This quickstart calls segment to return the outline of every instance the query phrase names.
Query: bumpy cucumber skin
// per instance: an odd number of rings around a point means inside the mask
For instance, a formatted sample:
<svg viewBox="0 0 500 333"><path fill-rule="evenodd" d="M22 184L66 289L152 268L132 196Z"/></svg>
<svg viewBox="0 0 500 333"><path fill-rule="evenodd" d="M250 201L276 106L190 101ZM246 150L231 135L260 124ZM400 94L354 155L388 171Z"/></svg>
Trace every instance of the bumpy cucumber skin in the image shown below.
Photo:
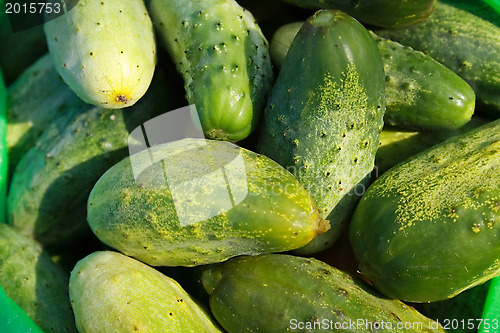
<svg viewBox="0 0 500 333"><path fill-rule="evenodd" d="M110 332L222 332L212 320L205 310L198 305L184 290L176 281L164 275L152 268L136 260L115 252L107 251L93 253L79 261L71 273L69 287L71 302L75 316L76 324L79 332L95 333Z"/></svg>
<svg viewBox="0 0 500 333"><path fill-rule="evenodd" d="M217 320L229 332L281 332L298 330L304 332L346 332L373 331L363 325L354 327L345 324L362 320L368 323L385 322L384 332L404 332L397 328L398 323L422 323L422 327L411 332L445 332L439 326L410 307L397 300L390 300L380 295L364 282L318 260L314 259L281 254L270 254L257 256L241 256L220 264L208 267L202 274L202 282L210 297L210 307ZM293 327L294 321L302 323L306 327L299 330ZM343 329L336 327L335 323L345 325ZM328 326L319 326L318 322L324 325L326 320Z"/></svg>
<svg viewBox="0 0 500 333"><path fill-rule="evenodd" d="M384 123L390 125L411 129L421 130L454 129L462 126L470 120L474 112L475 106L475 94L471 87L455 73L430 57L420 52L387 39L371 34L376 41L382 57L386 81L385 85L386 109L384 116ZM302 22L294 22L280 27L273 36L270 46L270 54L276 65L280 67L296 34L300 29Z"/></svg>
<svg viewBox="0 0 500 333"><path fill-rule="evenodd" d="M149 7L152 18L159 35L177 66L178 71L183 75L188 103L196 105L203 129L208 138L225 140L235 142L246 138L258 125L261 113L265 105L265 99L273 81L273 75L267 41L251 14L240 6L233 0L191 0L187 1L165 0L151 0Z"/></svg>
<svg viewBox="0 0 500 333"><path fill-rule="evenodd" d="M80 0L76 6L66 13L43 24L49 50L57 70L65 81L76 94L86 102L103 108L122 108L131 106L143 96L151 83L156 63L156 48L152 23L145 6L143 0L106 0L102 1L86 0Z"/></svg>
<svg viewBox="0 0 500 333"><path fill-rule="evenodd" d="M38 326L45 332L77 332L75 325L68 294L68 277L61 268L52 262L48 254L42 250L41 246L32 239L23 235L12 226L0 223L0 284L9 298L19 305Z"/></svg>
<svg viewBox="0 0 500 333"><path fill-rule="evenodd" d="M381 57L375 42L366 29L353 18L340 11L321 10L306 21L291 46L269 98L257 150L289 169L311 194L318 206L321 216L331 221L331 229L308 244L309 249L302 249L302 254L313 253L331 246L340 234L359 196L352 192L360 182L366 184L366 177L372 170L385 110L384 93L384 75ZM344 206L341 210L335 209L341 201Z"/></svg>
<svg viewBox="0 0 500 333"><path fill-rule="evenodd" d="M483 125L490 121L486 119L477 117L473 117L468 123L454 130L442 131L423 131L419 132L413 131L409 131L398 128L388 126L384 128L380 135L380 144L375 159L375 163L376 179L380 175L401 162L422 151L451 137L465 133Z"/></svg>
<svg viewBox="0 0 500 333"><path fill-rule="evenodd" d="M0 35L2 38L2 48L3 52L0 53L0 66L3 71L5 82L8 85L14 82L21 73L28 67L47 52L47 45L44 32L42 26L38 26L25 30L14 32L12 30L9 19L6 13L5 1L2 1L2 10L0 10Z"/></svg>
<svg viewBox="0 0 500 333"><path fill-rule="evenodd" d="M462 135L451 138L409 159L385 173L372 184L359 203L351 221L350 241L359 264L360 272L387 296L413 302L437 301L450 298L465 290L482 283L500 274L500 245L498 234L500 223L500 145L500 119Z"/></svg>
<svg viewBox="0 0 500 333"><path fill-rule="evenodd" d="M342 0L281 0L301 7L312 9L336 9L341 10L352 16L361 22L387 28L396 28L414 24L425 19L432 13L438 0Z"/></svg>
<svg viewBox="0 0 500 333"><path fill-rule="evenodd" d="M94 186L88 201L88 222L92 230L101 241L125 254L154 266L192 266L220 262L236 255L278 252L294 249L303 246L328 228L328 224L321 219L312 198L290 173L268 158L224 141L207 140L199 139L185 139L166 144L158 145L123 160L107 171ZM177 176L192 182L189 189L171 190L171 183L164 188L157 189L166 179L153 168L144 169L137 184L134 178L131 162L132 157L135 165L150 166L150 156L154 156L157 161L169 161L168 170L178 172ZM224 167L231 180L231 190L234 202L230 208L223 201L228 194L227 187L222 188L217 177L190 178L202 169L208 175L215 175L229 158L241 154L241 163L246 174L234 177L239 171L229 164ZM189 209L189 216L194 219L183 225L177 209ZM208 218L204 214L205 210L218 214ZM208 152L211 157L212 166L204 159ZM182 207L176 206L177 200Z"/></svg>
<svg viewBox="0 0 500 333"><path fill-rule="evenodd" d="M82 101L64 82L56 71L52 60L49 54L45 54L23 72L8 89L8 108L7 139L9 158L9 172L12 173L21 158L35 143L37 139L55 118L60 118L64 113L69 117L73 117L85 110L89 109L89 105Z"/></svg>
<svg viewBox="0 0 500 333"><path fill-rule="evenodd" d="M36 143L20 161L14 172L7 200L9 221L24 233L33 237L46 246L66 246L78 239L82 239L85 233L91 234L86 219L86 202L93 185L107 169L128 155L128 138L131 131L144 122L166 111L174 109L174 100L164 92L171 88L160 77L156 77L147 94L135 105L128 109L107 110L103 108L93 107L71 118L65 116L55 119Z"/></svg>
<svg viewBox="0 0 500 333"><path fill-rule="evenodd" d="M412 26L400 29L382 30L374 31L379 35L399 42L404 45L410 46L427 54L455 72L467 82L473 89L479 102L488 108L490 112L498 116L500 112L500 56L500 27L480 18L446 3L439 2L436 6L435 10L429 18Z"/></svg>

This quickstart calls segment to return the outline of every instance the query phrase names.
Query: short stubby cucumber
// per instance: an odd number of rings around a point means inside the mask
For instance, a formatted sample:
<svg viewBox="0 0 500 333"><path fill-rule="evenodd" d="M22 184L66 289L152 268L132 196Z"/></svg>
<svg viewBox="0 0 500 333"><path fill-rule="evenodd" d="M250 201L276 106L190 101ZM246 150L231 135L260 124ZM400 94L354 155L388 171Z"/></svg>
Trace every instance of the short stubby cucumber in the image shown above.
<svg viewBox="0 0 500 333"><path fill-rule="evenodd" d="M41 330L26 313L26 312L7 296L0 285L0 307L2 310L0 313L0 329L2 332L23 333L44 333Z"/></svg>
<svg viewBox="0 0 500 333"><path fill-rule="evenodd" d="M318 234L329 228L328 223L320 217L313 200L300 183L287 171L271 159L224 141L187 138L156 146L126 158L108 170L95 185L88 199L88 222L92 230L101 241L125 254L154 266L192 266L220 262L236 255L278 252L295 249L308 243Z"/></svg>
<svg viewBox="0 0 500 333"><path fill-rule="evenodd" d="M32 239L22 234L12 226L0 223L0 284L8 297L21 307L36 324L45 332L77 332L68 294L68 277L60 267L51 261L48 253L43 250L39 244Z"/></svg>
<svg viewBox="0 0 500 333"><path fill-rule="evenodd" d="M500 115L500 27L479 17L444 2L438 2L434 11L428 19L409 27L398 29L377 30L374 32L383 37L397 41L404 45L410 46L427 54L457 73L461 77L474 89L479 103L486 106L492 114Z"/></svg>
<svg viewBox="0 0 500 333"><path fill-rule="evenodd" d="M201 280L206 290L210 295L210 308L216 319L229 333L250 332L361 332L445 332L437 323L427 318L411 307L399 301L387 299L374 290L366 283L319 260L282 254L269 254L257 256L241 256L217 265L210 266L204 270Z"/></svg>
<svg viewBox="0 0 500 333"><path fill-rule="evenodd" d="M341 10L352 16L361 22L387 28L393 28L411 25L415 23L426 19L432 13L438 0L346 0L281 0L304 8L313 9L336 9Z"/></svg>
<svg viewBox="0 0 500 333"><path fill-rule="evenodd" d="M196 106L205 135L209 138L237 142L247 137L258 125L261 113L265 105L265 100L273 80L273 75L267 41L250 12L241 7L233 0L151 0L149 9L159 35L177 66L178 71L183 75L188 103Z"/></svg>
<svg viewBox="0 0 500 333"><path fill-rule="evenodd" d="M455 129L462 126L470 120L475 110L475 94L471 87L455 73L429 56L393 41L378 36L372 33L382 56L386 81L385 85L386 103L386 109L384 117L384 124L419 130ZM300 29L302 22L296 22L287 24L279 28L273 36L270 46L270 51L273 61L280 67L294 38Z"/></svg>
<svg viewBox="0 0 500 333"><path fill-rule="evenodd" d="M93 0L80 0L76 6L62 15L43 24L49 50L57 70L68 85L82 99L86 102L103 108L122 108L130 106L137 102L146 92L151 82L156 64L156 48L152 23L145 6L143 0L105 0L101 1Z"/></svg>
<svg viewBox="0 0 500 333"><path fill-rule="evenodd" d="M83 240L85 233L91 235L86 219L86 202L93 185L106 170L128 155L128 141L130 132L150 119L174 108L176 100L166 92L171 88L170 82L166 82L162 76L156 76L146 95L137 103L129 109L115 109L111 110L92 106L72 117L62 115L53 120L36 143L21 159L14 172L7 200L9 221L24 233L33 237L46 246L63 246L71 244L77 240Z"/></svg>
<svg viewBox="0 0 500 333"><path fill-rule="evenodd" d="M475 116L468 123L454 130L432 131L411 131L389 126L384 127L380 135L380 142L375 159L375 178L408 158L434 145L442 142L451 137L465 133L488 123L488 119L482 118Z"/></svg>
<svg viewBox="0 0 500 333"><path fill-rule="evenodd" d="M162 274L158 271L136 260L113 251L102 251L92 253L78 262L71 273L69 288L70 296L78 332L94 333L111 332L202 332L211 333L222 332L210 316L175 280Z"/></svg>
<svg viewBox="0 0 500 333"><path fill-rule="evenodd" d="M308 244L309 252L316 252L330 246L339 236L359 196L352 192L359 182L363 182L373 169L375 155L382 126L385 106L384 95L384 72L380 53L374 40L367 30L355 19L340 11L320 10L305 22L293 42L281 68L267 104L257 150L289 169L311 194L317 204L322 217L330 220L331 229Z"/></svg>
<svg viewBox="0 0 500 333"><path fill-rule="evenodd" d="M64 82L56 70L49 54L45 54L23 72L8 89L8 107L7 140L9 156L9 169L11 174L21 158L35 143L38 138L54 119L66 115L71 118L89 109L89 105L82 101Z"/></svg>
<svg viewBox="0 0 500 333"><path fill-rule="evenodd" d="M412 302L431 302L451 298L500 274L500 239L498 235L500 226L500 120L496 120L464 134L453 137L416 155L386 172L371 185L360 201L351 220L350 241L359 264L359 271L378 289L389 297Z"/></svg>

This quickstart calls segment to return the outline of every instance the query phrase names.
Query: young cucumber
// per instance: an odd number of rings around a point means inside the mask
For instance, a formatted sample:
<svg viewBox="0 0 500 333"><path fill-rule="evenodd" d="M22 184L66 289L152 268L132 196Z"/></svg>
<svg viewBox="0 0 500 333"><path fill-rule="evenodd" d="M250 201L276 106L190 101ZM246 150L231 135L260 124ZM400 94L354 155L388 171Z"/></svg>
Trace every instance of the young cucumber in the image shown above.
<svg viewBox="0 0 500 333"><path fill-rule="evenodd" d="M255 254L286 251L303 246L328 228L328 223L321 218L311 197L292 175L271 159L239 147L229 142L199 139L184 139L165 144L161 144L126 158L108 170L95 185L88 199L88 222L92 230L101 241L125 254L155 266L192 266L223 261L231 257L244 254Z"/></svg>
<svg viewBox="0 0 500 333"><path fill-rule="evenodd" d="M366 181L366 176L372 171L385 107L384 96L384 72L380 53L375 42L366 29L355 19L340 11L320 10L306 21L291 46L269 98L258 146L258 150L290 170L311 194L318 206L321 216L331 222L331 230L317 238L301 253L317 252L333 244L341 232L359 196L354 191L358 183Z"/></svg>
<svg viewBox="0 0 500 333"><path fill-rule="evenodd" d="M498 235L500 228L500 119L459 136L453 137L416 155L386 172L371 185L357 206L351 222L350 237L352 247L359 263L359 271L377 288L387 296L413 302L426 302L448 299L467 289L482 283L500 274L500 239Z"/></svg>
<svg viewBox="0 0 500 333"><path fill-rule="evenodd" d="M47 246L56 246L72 244L77 239L82 240L85 233L91 234L86 219L86 202L93 185L107 169L128 155L128 138L131 131L151 118L177 107L170 93L173 88L158 75L151 85L146 95L137 103L129 109L107 109L89 106L82 112L75 113L71 110L55 118L37 140L35 144L21 159L13 174L7 201L9 222Z"/></svg>
<svg viewBox="0 0 500 333"><path fill-rule="evenodd" d="M429 56L393 41L371 34L377 42L384 66L385 78L386 109L384 117L385 124L411 129L424 129L428 130L447 129L454 129L462 126L470 120L475 108L475 94L471 87L455 73ZM273 61L280 67L293 41L303 22L296 22L282 26L275 32L270 45L270 51Z"/></svg>
<svg viewBox="0 0 500 333"><path fill-rule="evenodd" d="M475 91L478 101L485 105L492 114L500 115L500 27L470 13L443 2L438 2L435 10L429 18L419 23L405 28L374 31L380 36L392 39L429 55L455 72L467 82Z"/></svg>
<svg viewBox="0 0 500 333"><path fill-rule="evenodd" d="M414 0L410 1L406 0L337 0L281 0L301 7L312 9L337 9L343 11L364 23L389 28L395 28L410 25L425 19L432 13L438 0Z"/></svg>
<svg viewBox="0 0 500 333"><path fill-rule="evenodd" d="M257 126L273 77L267 41L250 13L241 7L233 0L189 0L185 1L169 0L151 0L149 9L158 32L184 79L187 98L190 104L195 104L205 133L208 138L225 140L235 142L246 138Z"/></svg>
<svg viewBox="0 0 500 333"><path fill-rule="evenodd" d="M206 311L192 299L176 281L164 275L152 268L138 261L115 252L106 251L92 253L78 262L71 273L69 287L71 302L75 316L76 325L79 331L89 333L116 332L189 332L212 333L222 332Z"/></svg>
<svg viewBox="0 0 500 333"><path fill-rule="evenodd" d="M0 223L0 284L8 297L24 310L31 319L45 332L77 332L68 295L68 277L59 266L52 262L47 252L43 251L40 245L32 239L22 234L10 225ZM7 310L2 307L1 313Z"/></svg>
<svg viewBox="0 0 500 333"><path fill-rule="evenodd" d="M202 275L202 282L206 290L210 295L210 307L215 317L228 333L245 332L371 332L377 331L390 332L445 332L437 323L427 318L412 308L399 301L387 299L379 294L364 282L349 275L319 260L282 254L270 254L257 256L243 256L206 268ZM411 327L411 330L403 330L404 327Z"/></svg>
<svg viewBox="0 0 500 333"><path fill-rule="evenodd" d="M143 0L105 0L101 1L91 0L80 0L76 6L61 16L46 22L44 26L48 47L57 70L65 81L76 94L86 102L104 108L121 108L131 106L144 95L152 80L156 62L156 49L151 20L144 4Z"/></svg>

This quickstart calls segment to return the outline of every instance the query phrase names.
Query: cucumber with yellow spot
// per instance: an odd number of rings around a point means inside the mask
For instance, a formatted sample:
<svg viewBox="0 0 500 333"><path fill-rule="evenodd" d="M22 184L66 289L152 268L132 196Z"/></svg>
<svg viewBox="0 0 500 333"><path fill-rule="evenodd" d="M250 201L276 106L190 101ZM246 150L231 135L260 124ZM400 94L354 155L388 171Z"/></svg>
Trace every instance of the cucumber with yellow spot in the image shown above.
<svg viewBox="0 0 500 333"><path fill-rule="evenodd" d="M86 102L101 107L114 109L128 107L137 102L144 94L151 83L156 63L156 48L152 23L146 8L142 0L105 0L101 1L81 0L76 6L64 14L45 23L44 29L49 50L57 70L64 80L77 95Z"/></svg>
<svg viewBox="0 0 500 333"><path fill-rule="evenodd" d="M92 230L101 241L127 255L154 266L193 266L219 262L238 255L277 252L291 250L307 244L318 234L328 229L328 223L320 217L313 199L292 174L270 159L225 141L194 139L189 138L159 145L126 158L109 169L94 186L88 200L88 222Z"/></svg>
<svg viewBox="0 0 500 333"><path fill-rule="evenodd" d="M372 169L382 127L385 102L384 70L380 53L372 36L358 21L341 11L321 10L305 21L290 47L268 101L257 149L290 170L311 194L317 203L321 216L331 222L331 229L318 237L300 251L304 253L318 252L332 245L347 223Z"/></svg>
<svg viewBox="0 0 500 333"><path fill-rule="evenodd" d="M360 201L351 220L350 241L359 264L359 271L383 293L390 297L413 302L439 301L453 297L500 274L500 240L498 236L500 229L500 120L496 120L464 134L453 137L416 155L386 172L371 185Z"/></svg>

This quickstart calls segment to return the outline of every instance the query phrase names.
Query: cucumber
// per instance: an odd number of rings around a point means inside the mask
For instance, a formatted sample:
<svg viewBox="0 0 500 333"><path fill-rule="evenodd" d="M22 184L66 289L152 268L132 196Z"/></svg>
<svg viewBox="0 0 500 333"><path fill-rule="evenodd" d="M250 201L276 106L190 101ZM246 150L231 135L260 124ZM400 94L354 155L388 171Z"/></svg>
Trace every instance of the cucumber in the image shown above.
<svg viewBox="0 0 500 333"><path fill-rule="evenodd" d="M426 19L432 13L438 0L338 0L281 0L304 8L317 10L320 9L337 9L345 12L360 21L367 24L388 28L396 28L414 24Z"/></svg>
<svg viewBox="0 0 500 333"><path fill-rule="evenodd" d="M22 157L35 143L37 139L55 118L59 118L65 115L72 118L88 109L89 105L84 102L66 85L57 72L48 52L26 69L8 89L8 106L7 141L9 157L9 172L11 177L17 164Z"/></svg>
<svg viewBox="0 0 500 333"><path fill-rule="evenodd" d="M122 108L131 106L143 96L151 83L156 63L156 48L151 20L142 0L108 0L100 1L82 0L73 8L65 14L44 23L44 29L49 51L54 61L56 69L72 90L82 99L86 102L103 108Z"/></svg>
<svg viewBox="0 0 500 333"><path fill-rule="evenodd" d="M21 333L44 333L21 308L7 296L0 285L0 307L2 310L0 313L0 329L2 332Z"/></svg>
<svg viewBox="0 0 500 333"><path fill-rule="evenodd" d="M273 76L267 41L250 12L242 8L233 0L188 0L184 1L166 0L151 0L149 9L159 36L175 63L179 72L183 74L187 101L196 106L203 130L208 138L236 142L245 138L257 127L267 94L271 87Z"/></svg>
<svg viewBox="0 0 500 333"><path fill-rule="evenodd" d="M416 155L386 172L371 185L360 201L351 220L350 241L359 264L359 270L376 288L389 297L412 302L429 302L443 300L453 297L500 274L500 242L498 235L500 224L500 120L496 120L464 134L453 137Z"/></svg>
<svg viewBox="0 0 500 333"><path fill-rule="evenodd" d="M22 72L48 51L44 33L42 25L34 27L25 30L13 32L9 19L6 13L5 1L0 1L2 8L0 11L0 35L2 38L2 52L0 52L0 66L4 72L4 77L6 85L13 83Z"/></svg>
<svg viewBox="0 0 500 333"><path fill-rule="evenodd" d="M9 222L16 226L22 232L35 238L44 245L53 247L70 245L78 239L83 240L85 233L91 235L86 219L86 202L93 185L107 169L128 155L129 151L128 141L130 132L135 128L151 118L175 108L176 98L169 95L173 88L158 75L143 99L129 109L118 109L112 110L90 106L88 110L70 118L63 116L53 121L36 143L22 158L14 172L7 200Z"/></svg>
<svg viewBox="0 0 500 333"><path fill-rule="evenodd" d="M423 130L455 129L467 123L472 117L475 107L475 94L471 87L455 73L432 58L420 52L372 33L373 37L377 42L384 66L385 77L386 109L384 117L384 124L410 129ZM273 36L270 46L270 51L273 61L280 67L294 38L301 27L302 22L295 22L280 27Z"/></svg>
<svg viewBox="0 0 500 333"><path fill-rule="evenodd" d="M217 320L229 333L238 332L286 332L290 331L311 332L371 332L375 331L388 332L445 332L437 323L425 317L409 306L399 301L387 299L379 294L364 282L318 260L314 259L281 254L271 254L256 256L242 256L217 265L210 266L203 271L202 282L210 297L210 307Z"/></svg>
<svg viewBox="0 0 500 333"><path fill-rule="evenodd" d="M0 223L0 284L9 298L25 311L28 316L45 332L77 332L68 294L68 277L59 266L52 262L47 252L43 251L39 244L32 239L23 235L12 226ZM6 310L2 308L2 312Z"/></svg>
<svg viewBox="0 0 500 333"><path fill-rule="evenodd" d="M384 72L380 53L375 42L366 29L355 19L340 11L320 10L306 21L292 44L270 95L258 144L258 151L286 167L300 181L313 197L323 218L330 220L331 230L314 240L301 254L307 254L320 251L332 245L338 237L349 218L359 197L357 188L358 182L362 188L373 168L385 106L384 97Z"/></svg>
<svg viewBox="0 0 500 333"><path fill-rule="evenodd" d="M420 132L404 130L399 128L388 126L384 128L380 135L380 142L375 159L375 169L377 177L399 163L420 152L453 136L459 135L486 124L489 120L478 117L473 117L470 122L454 130L440 131L420 131Z"/></svg>
<svg viewBox="0 0 500 333"><path fill-rule="evenodd" d="M188 138L154 146L122 160L107 171L94 186L88 200L88 222L92 230L101 241L127 255L154 266L194 266L222 261L237 255L277 252L291 250L307 244L318 234L328 229L328 222L321 218L311 197L292 175L271 159L239 147L226 141L195 139Z"/></svg>
<svg viewBox="0 0 500 333"><path fill-rule="evenodd" d="M71 274L69 286L71 302L75 316L76 325L79 331L88 333L121 332L222 332L206 311L192 299L176 281L164 275L152 268L138 261L115 252L107 251L93 253L79 261L76 265Z"/></svg>
<svg viewBox="0 0 500 333"><path fill-rule="evenodd" d="M498 116L500 112L500 56L500 27L486 20L444 2L439 2L433 13L428 19L409 27L399 29L381 30L374 30L377 35L397 41L404 45L410 46L427 54L457 73L461 77L472 87L476 94L480 106L488 109L490 113Z"/></svg>

